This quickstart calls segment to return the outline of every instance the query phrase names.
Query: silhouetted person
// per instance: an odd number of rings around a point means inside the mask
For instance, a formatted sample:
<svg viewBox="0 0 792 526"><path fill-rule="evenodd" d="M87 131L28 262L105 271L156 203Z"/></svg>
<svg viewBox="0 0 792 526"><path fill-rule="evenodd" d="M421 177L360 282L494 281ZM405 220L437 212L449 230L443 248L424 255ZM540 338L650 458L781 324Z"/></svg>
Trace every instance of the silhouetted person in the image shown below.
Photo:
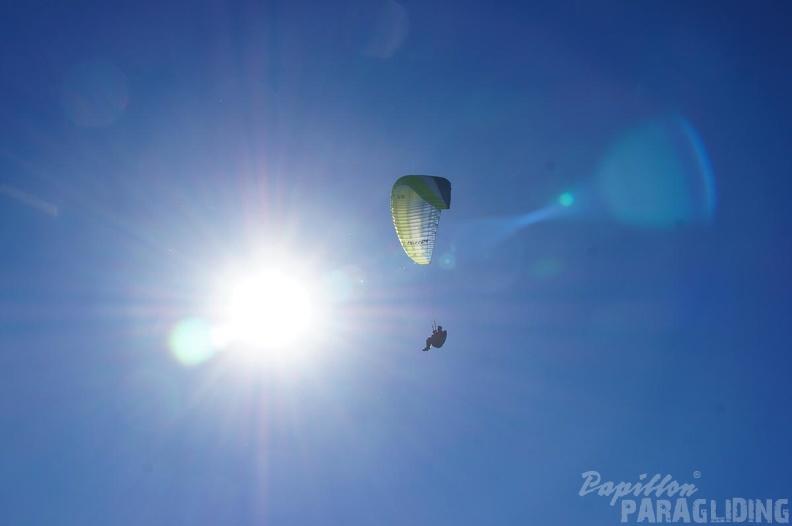
<svg viewBox="0 0 792 526"><path fill-rule="evenodd" d="M432 347L438 348L442 347L446 340L447 336L447 331L443 330L442 326L439 326L435 329L433 329L432 334L426 341L426 345L423 351L428 351Z"/></svg>

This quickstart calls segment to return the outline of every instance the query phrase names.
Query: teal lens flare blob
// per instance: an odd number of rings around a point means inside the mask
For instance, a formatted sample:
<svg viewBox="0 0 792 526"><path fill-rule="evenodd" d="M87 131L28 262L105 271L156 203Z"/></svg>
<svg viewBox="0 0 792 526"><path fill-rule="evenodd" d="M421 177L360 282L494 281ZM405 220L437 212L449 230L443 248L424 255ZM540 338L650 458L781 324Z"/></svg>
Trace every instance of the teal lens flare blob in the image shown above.
<svg viewBox="0 0 792 526"><path fill-rule="evenodd" d="M629 132L616 142L602 160L598 168L597 183L602 204L609 215L621 223L640 228L655 229L668 229L684 225L709 224L715 215L715 185L711 167L702 141L688 121L677 114L651 121Z"/></svg>
<svg viewBox="0 0 792 526"><path fill-rule="evenodd" d="M446 252L440 256L439 261L439 265L441 269L446 270L453 270L456 266L456 258L454 254L450 252Z"/></svg>
<svg viewBox="0 0 792 526"><path fill-rule="evenodd" d="M170 334L169 345L172 356L181 364L185 366L196 366L210 359L215 353L212 338L212 331L208 324L198 318L189 318L179 322Z"/></svg>
<svg viewBox="0 0 792 526"><path fill-rule="evenodd" d="M566 192L562 194L561 194L558 201L561 206L565 207L569 207L573 205L574 203L574 197L571 193L567 192Z"/></svg>

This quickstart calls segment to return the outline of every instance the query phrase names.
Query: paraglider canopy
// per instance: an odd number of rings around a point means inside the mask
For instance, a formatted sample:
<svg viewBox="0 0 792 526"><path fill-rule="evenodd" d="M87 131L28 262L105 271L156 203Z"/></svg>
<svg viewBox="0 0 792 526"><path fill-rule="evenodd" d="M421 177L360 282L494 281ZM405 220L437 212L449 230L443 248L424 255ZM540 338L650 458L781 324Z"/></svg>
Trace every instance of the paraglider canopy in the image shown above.
<svg viewBox="0 0 792 526"><path fill-rule="evenodd" d="M406 175L398 179L393 186L391 197L391 207L393 220L397 235L406 254L415 262L422 265L431 263L441 210L450 209L451 186L449 180L442 177L423 175Z"/></svg>

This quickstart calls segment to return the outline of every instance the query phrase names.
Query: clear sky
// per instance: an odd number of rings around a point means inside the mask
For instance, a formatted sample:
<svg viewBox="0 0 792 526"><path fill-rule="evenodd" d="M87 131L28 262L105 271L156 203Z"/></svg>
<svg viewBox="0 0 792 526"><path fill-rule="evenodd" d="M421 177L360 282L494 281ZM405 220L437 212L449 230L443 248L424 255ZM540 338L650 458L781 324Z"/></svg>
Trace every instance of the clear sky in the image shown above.
<svg viewBox="0 0 792 526"><path fill-rule="evenodd" d="M2 6L0 34L0 523L19 525L323 524L366 525L617 524L623 506L595 493L580 495L586 471L598 471L603 481L636 483L644 472L697 486L695 498L712 499L792 499L789 328L792 240L788 201L792 183L792 38L787 1L514 2L349 0L334 1L30 1ZM442 213L432 265L414 265L398 244L389 209L391 185L404 174L432 174L452 181L451 209ZM444 348L420 352L434 319L449 330Z"/></svg>

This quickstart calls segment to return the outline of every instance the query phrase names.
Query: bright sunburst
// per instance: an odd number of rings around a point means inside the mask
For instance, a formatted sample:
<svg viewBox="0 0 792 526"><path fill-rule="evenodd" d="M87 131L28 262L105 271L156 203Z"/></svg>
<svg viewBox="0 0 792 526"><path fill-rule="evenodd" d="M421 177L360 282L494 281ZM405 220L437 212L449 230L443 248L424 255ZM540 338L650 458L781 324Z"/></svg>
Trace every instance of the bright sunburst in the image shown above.
<svg viewBox="0 0 792 526"><path fill-rule="evenodd" d="M211 320L211 346L217 351L226 352L245 362L249 361L282 364L293 363L296 358L304 359L314 346L321 330L317 325L324 325L321 305L325 304L321 287L317 285L317 279L304 267L274 259L263 264L257 264L227 272L216 282Z"/></svg>
<svg viewBox="0 0 792 526"><path fill-rule="evenodd" d="M230 342L237 342L245 345L266 348L271 348L294 343L304 331L305 327L310 327L313 321L315 299L311 298L311 293L305 283L281 270L267 269L251 275L239 277L230 287L228 296L222 309L223 331Z"/></svg>
<svg viewBox="0 0 792 526"><path fill-rule="evenodd" d="M198 366L222 354L233 363L290 366L310 362L315 364L318 349L332 339L338 330L338 312L334 307L339 300L340 289L311 263L269 253L242 264L238 263L216 270L214 276L208 276L209 289L205 290L203 311L183 318L171 330L168 343L172 357L185 366Z"/></svg>

